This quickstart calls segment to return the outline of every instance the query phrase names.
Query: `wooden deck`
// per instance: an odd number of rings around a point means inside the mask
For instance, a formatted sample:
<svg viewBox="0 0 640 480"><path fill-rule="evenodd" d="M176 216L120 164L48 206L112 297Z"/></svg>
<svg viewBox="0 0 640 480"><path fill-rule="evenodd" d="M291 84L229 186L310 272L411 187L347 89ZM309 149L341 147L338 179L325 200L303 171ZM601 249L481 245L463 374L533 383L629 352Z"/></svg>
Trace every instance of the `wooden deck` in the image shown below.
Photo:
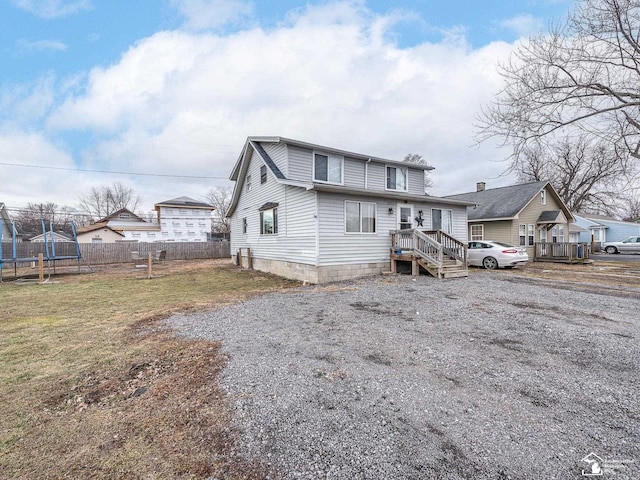
<svg viewBox="0 0 640 480"><path fill-rule="evenodd" d="M391 231L391 242L390 259L392 273L398 273L398 262L411 262L411 275L418 276L421 268L436 278L455 278L468 276L467 259L467 248L464 243L441 231L423 231L415 229Z"/></svg>

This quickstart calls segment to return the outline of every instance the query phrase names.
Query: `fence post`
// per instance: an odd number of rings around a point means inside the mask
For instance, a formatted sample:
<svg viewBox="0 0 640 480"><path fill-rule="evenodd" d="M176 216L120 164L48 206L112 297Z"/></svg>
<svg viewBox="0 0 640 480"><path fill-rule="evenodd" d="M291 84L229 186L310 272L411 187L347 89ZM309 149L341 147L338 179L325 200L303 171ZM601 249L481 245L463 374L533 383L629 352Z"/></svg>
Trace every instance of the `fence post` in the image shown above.
<svg viewBox="0 0 640 480"><path fill-rule="evenodd" d="M43 253L39 253L38 258L39 279L39 283L43 283L44 279L44 268L43 257Z"/></svg>

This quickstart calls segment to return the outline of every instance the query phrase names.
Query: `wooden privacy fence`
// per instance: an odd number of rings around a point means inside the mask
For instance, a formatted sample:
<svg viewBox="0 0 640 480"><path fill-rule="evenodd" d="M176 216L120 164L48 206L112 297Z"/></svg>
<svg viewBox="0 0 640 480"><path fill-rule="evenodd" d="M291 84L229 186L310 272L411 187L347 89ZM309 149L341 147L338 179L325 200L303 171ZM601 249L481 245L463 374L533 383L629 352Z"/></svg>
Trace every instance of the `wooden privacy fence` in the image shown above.
<svg viewBox="0 0 640 480"><path fill-rule="evenodd" d="M132 262L132 251L138 252L139 257L146 257L150 251L155 256L158 251L166 250L166 260L180 260L230 258L230 247L228 241L217 241L213 242L126 242L95 244L91 243L79 243L80 251L85 262L92 265ZM21 258L36 256L40 253L45 253L45 246L43 242L18 242L16 246L16 257ZM71 242L55 242L55 253L60 256L67 255L75 255L75 244ZM11 243L2 243L3 258L9 258L12 254ZM70 265L77 264L76 260L66 261L57 262L58 265Z"/></svg>

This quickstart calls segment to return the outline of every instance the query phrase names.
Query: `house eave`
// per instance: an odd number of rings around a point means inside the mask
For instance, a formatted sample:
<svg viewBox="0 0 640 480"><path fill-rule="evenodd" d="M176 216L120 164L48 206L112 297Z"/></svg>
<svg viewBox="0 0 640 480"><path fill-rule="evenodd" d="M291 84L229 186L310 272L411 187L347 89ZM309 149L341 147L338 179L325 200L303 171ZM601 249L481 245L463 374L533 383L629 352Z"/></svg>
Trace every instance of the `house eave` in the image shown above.
<svg viewBox="0 0 640 480"><path fill-rule="evenodd" d="M315 183L307 190L330 193L334 193L350 195L359 195L398 201L407 201L429 203L437 203L449 205L464 206L472 206L476 204L465 201L454 200L426 195L417 195L413 194L374 190L323 184Z"/></svg>

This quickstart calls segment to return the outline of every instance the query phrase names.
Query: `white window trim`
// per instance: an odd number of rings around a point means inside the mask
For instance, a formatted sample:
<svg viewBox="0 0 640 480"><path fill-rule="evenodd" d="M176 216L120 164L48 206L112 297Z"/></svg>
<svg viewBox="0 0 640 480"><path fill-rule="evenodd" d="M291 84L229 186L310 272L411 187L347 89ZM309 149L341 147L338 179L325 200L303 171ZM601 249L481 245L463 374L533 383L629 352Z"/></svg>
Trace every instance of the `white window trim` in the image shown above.
<svg viewBox="0 0 640 480"><path fill-rule="evenodd" d="M470 225L470 241L484 241L484 225L482 224L474 224ZM481 231L480 238L475 238L473 234L473 231L474 227L480 227Z"/></svg>
<svg viewBox="0 0 640 480"><path fill-rule="evenodd" d="M344 156L335 155L320 151L313 151L312 174L312 178L314 182L326 184L339 185L344 185ZM316 159L316 155L320 155L325 156L329 159L332 158L339 159L341 163L340 182L325 180L316 179L315 176L316 169L315 167ZM328 178L328 171L327 176Z"/></svg>
<svg viewBox="0 0 640 480"><path fill-rule="evenodd" d="M526 224L519 224L518 235L519 239L518 240L518 245L521 246L527 246L527 228ZM521 237L525 238L524 239L521 243Z"/></svg>
<svg viewBox="0 0 640 480"><path fill-rule="evenodd" d="M245 188L246 192L250 192L252 189L251 175L247 175L245 181Z"/></svg>
<svg viewBox="0 0 640 480"><path fill-rule="evenodd" d="M368 202L358 201L344 200L344 233L347 235L377 235L378 225L378 219L377 215L378 211L376 202ZM360 205L360 207L365 204L373 205L374 209L374 232L362 232L362 208L360 208L359 223L360 232L347 232L347 203L355 203Z"/></svg>
<svg viewBox="0 0 640 480"><path fill-rule="evenodd" d="M533 224L528 224L527 227L527 235L526 246L530 247L535 245L535 225Z"/></svg>
<svg viewBox="0 0 640 480"><path fill-rule="evenodd" d="M386 191L405 192L409 192L409 167L404 167L396 165L391 165L385 164L384 175L384 185ZM387 178L388 172L388 168L393 168L397 170L404 170L405 174L405 189L401 190L402 189L396 189L388 188L388 176Z"/></svg>

